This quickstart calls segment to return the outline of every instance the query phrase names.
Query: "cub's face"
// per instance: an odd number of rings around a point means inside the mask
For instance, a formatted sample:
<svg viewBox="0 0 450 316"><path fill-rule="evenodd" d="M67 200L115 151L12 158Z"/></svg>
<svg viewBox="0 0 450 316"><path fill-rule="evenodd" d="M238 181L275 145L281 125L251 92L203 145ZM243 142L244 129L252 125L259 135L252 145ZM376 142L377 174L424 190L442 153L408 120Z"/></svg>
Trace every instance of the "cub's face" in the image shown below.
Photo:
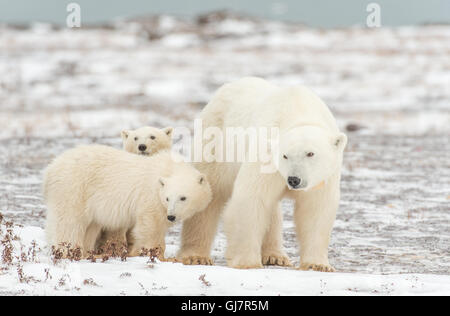
<svg viewBox="0 0 450 316"><path fill-rule="evenodd" d="M344 133L332 134L322 128L311 126L296 128L290 130L280 137L279 168L280 173L286 181L288 188L292 190L307 190L320 184L321 182L326 181L337 171L342 161L342 154L347 142L347 137Z"/></svg>
<svg viewBox="0 0 450 316"><path fill-rule="evenodd" d="M160 189L160 201L167 210L167 220L172 223L180 222L185 220L197 213L204 210L208 205L212 198L212 193L209 184L204 176L195 170L195 172L188 173L184 172L176 173L176 170L173 176L159 179Z"/></svg>
<svg viewBox="0 0 450 316"><path fill-rule="evenodd" d="M143 127L136 130L124 130L121 134L123 142L123 149L128 152L141 155L148 156L152 155L162 150L170 150L172 145L172 133L173 129L169 127L162 129L151 127Z"/></svg>

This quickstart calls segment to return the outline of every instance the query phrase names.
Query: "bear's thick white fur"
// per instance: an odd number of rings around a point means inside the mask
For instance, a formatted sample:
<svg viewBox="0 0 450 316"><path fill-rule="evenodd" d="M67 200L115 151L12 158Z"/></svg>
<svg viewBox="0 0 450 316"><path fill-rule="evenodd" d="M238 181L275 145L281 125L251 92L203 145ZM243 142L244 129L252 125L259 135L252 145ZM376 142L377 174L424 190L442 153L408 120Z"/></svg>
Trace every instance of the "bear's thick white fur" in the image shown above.
<svg viewBox="0 0 450 316"><path fill-rule="evenodd" d="M170 150L172 145L172 127L167 127L163 129L147 126L146 127L142 127L135 130L125 130L121 132L121 136L123 141L123 149L128 152L142 155L149 156L163 150ZM141 149L139 148L141 145Z"/></svg>
<svg viewBox="0 0 450 316"><path fill-rule="evenodd" d="M84 258L90 251L94 251L96 242L102 230L130 232L133 242L130 252L131 256L139 255L141 248L151 249L158 247L165 249L164 237L168 228L172 223L168 221L168 215L176 216L175 222L180 222L205 209L211 199L211 190L205 176L188 164L174 161L171 152L162 152L150 157L144 157L101 145L83 146L70 150L57 157L47 168L43 185L43 193L48 208L46 228L47 237L50 245L57 247L64 243L81 248Z"/></svg>
<svg viewBox="0 0 450 316"><path fill-rule="evenodd" d="M145 156L150 156L165 150L171 150L172 144L172 135L173 129L172 127L168 127L161 129L149 126L145 126L134 130L123 130L121 133L123 144L123 149L128 152ZM118 244L126 244L130 242L127 239L127 230L112 231L106 230L103 232L101 237L98 241L97 247L100 247L108 242L114 242Z"/></svg>
<svg viewBox="0 0 450 316"><path fill-rule="evenodd" d="M261 173L260 163L201 162L195 164L196 168L208 177L213 193L213 200L204 212L195 215L184 223L182 234L182 246L177 256L186 264L211 264L210 251L217 227L219 216L223 209L224 227L227 238L226 260L229 266L237 268L260 268L263 264L290 265L290 261L282 248L282 215L279 206L280 200L287 197L295 200L295 209L294 216L300 248L300 269L310 269L322 271L334 271L328 260L328 250L329 240L340 198L340 181L343 152L347 142L347 136L339 131L335 120L328 108L313 92L304 86L286 87L279 87L258 78L245 78L233 83L226 84L219 89L202 112L200 117L203 121L203 128L218 127L225 133L225 127L279 127L280 134L279 170L270 174ZM302 180L297 189L292 191L287 182L289 176L295 176Z"/></svg>

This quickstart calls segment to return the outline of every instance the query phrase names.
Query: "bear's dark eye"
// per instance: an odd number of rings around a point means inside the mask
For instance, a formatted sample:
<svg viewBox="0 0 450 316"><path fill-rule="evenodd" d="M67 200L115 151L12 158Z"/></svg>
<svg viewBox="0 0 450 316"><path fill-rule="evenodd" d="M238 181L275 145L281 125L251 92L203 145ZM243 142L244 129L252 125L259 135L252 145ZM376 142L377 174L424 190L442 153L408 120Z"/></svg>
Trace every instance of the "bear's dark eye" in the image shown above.
<svg viewBox="0 0 450 316"><path fill-rule="evenodd" d="M134 140L137 141L138 139L138 137L135 137Z"/></svg>
<svg viewBox="0 0 450 316"><path fill-rule="evenodd" d="M169 200L168 196L166 199L167 203Z"/></svg>
<svg viewBox="0 0 450 316"><path fill-rule="evenodd" d="M314 153L312 152L308 152L307 155L307 157L313 157L314 155Z"/></svg>
<svg viewBox="0 0 450 316"><path fill-rule="evenodd" d="M285 159L287 159L289 158L285 155L283 155L284 160Z"/></svg>
<svg viewBox="0 0 450 316"><path fill-rule="evenodd" d="M151 137L150 135L150 137L153 141L156 137L152 135Z"/></svg>
<svg viewBox="0 0 450 316"><path fill-rule="evenodd" d="M186 196L185 198L184 196L180 198L181 201L185 201L186 200Z"/></svg>

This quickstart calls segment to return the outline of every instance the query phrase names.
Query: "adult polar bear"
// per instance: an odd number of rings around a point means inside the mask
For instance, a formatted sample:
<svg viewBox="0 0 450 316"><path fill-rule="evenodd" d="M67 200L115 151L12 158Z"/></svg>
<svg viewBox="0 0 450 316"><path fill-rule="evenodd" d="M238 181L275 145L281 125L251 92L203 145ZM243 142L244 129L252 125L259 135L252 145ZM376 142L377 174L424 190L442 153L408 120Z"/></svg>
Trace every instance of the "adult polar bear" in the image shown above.
<svg viewBox="0 0 450 316"><path fill-rule="evenodd" d="M187 264L212 264L210 252L221 212L224 208L224 228L227 238L226 260L229 266L236 268L260 268L264 264L287 266L291 263L282 248L282 215L278 205L281 199L287 197L295 200L294 218L300 247L301 270L334 271L328 260L328 244L340 198L340 178L343 152L348 138L339 131L335 119L327 107L315 94L305 87L279 87L259 78L244 78L233 83L226 84L218 90L201 114L203 128L218 127L225 133L226 127L278 127L280 138L278 171L274 173L261 173L260 163L200 162L195 164L196 168L207 176L213 191L213 200L204 212L199 213L184 223L182 233L182 245L177 257Z"/></svg>

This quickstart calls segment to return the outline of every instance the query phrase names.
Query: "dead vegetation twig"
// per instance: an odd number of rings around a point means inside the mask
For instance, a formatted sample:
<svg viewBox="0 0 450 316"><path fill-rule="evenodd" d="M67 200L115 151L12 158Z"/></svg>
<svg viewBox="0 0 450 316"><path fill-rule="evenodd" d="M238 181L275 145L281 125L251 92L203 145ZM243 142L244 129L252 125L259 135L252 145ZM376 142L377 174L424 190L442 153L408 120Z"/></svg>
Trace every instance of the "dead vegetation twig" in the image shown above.
<svg viewBox="0 0 450 316"><path fill-rule="evenodd" d="M202 283L204 285L208 287L212 286L211 285L211 283L205 279L206 275L207 274L204 274L200 275L199 279Z"/></svg>
<svg viewBox="0 0 450 316"><path fill-rule="evenodd" d="M142 283L138 282L139 285L144 292L145 297L146 296L150 296L151 295L149 291L144 287Z"/></svg>
<svg viewBox="0 0 450 316"><path fill-rule="evenodd" d="M86 278L83 282L84 285L99 287L101 287L91 278L87 279Z"/></svg>

